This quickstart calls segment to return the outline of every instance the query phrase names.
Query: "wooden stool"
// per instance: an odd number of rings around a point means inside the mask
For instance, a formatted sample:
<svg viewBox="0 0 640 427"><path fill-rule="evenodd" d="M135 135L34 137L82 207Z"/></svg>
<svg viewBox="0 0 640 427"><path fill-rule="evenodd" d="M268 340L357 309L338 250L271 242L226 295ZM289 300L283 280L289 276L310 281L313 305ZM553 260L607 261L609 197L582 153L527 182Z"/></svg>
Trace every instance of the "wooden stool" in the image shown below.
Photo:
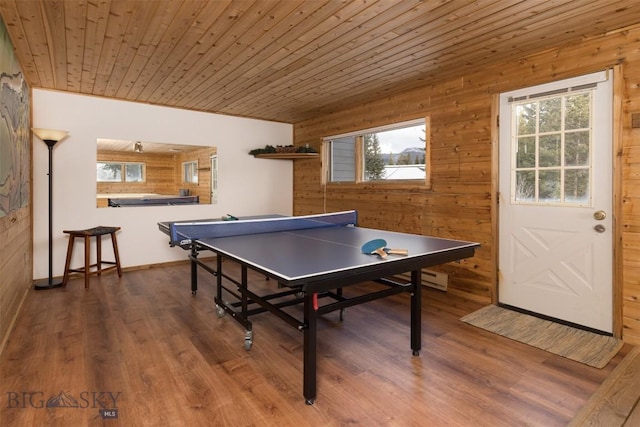
<svg viewBox="0 0 640 427"><path fill-rule="evenodd" d="M119 256L116 237L115 233L122 227L115 227L100 226L84 230L65 230L62 232L70 234L62 286L66 286L69 273L74 272L83 273L85 277L85 288L89 289L89 277L94 274L100 275L104 272L116 269L119 277L122 277L122 273ZM85 260L84 267L76 269L71 269L70 266L74 245L75 237L84 237ZM114 261L106 261L102 260L101 242L101 236L110 234L112 242L115 259ZM96 242L97 258L95 264L90 264L90 241L91 237L96 237ZM110 267L102 268L102 264L110 264ZM91 271L91 267L96 267L96 271Z"/></svg>

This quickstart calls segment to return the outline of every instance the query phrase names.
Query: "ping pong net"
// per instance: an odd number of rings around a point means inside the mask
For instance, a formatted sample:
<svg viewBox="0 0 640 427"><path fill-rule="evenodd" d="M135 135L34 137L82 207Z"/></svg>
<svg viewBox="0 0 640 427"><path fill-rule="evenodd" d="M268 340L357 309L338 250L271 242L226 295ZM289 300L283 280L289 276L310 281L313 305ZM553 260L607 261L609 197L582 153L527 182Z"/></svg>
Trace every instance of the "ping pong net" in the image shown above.
<svg viewBox="0 0 640 427"><path fill-rule="evenodd" d="M277 216L253 217L246 219L241 218L236 221L216 221L172 222L168 224L169 228L170 244L183 246L197 240L245 235L298 230L327 227L357 225L357 210L301 216Z"/></svg>

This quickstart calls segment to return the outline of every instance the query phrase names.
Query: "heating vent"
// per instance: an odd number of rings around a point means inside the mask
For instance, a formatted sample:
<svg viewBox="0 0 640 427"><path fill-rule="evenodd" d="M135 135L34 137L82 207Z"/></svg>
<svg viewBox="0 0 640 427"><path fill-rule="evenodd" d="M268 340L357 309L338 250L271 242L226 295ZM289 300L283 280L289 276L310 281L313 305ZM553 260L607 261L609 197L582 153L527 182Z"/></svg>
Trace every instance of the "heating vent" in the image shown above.
<svg viewBox="0 0 640 427"><path fill-rule="evenodd" d="M446 291L448 286L448 276L446 273L423 269L422 272L422 285L430 287L442 291ZM402 279L410 282L410 273L406 273L397 276Z"/></svg>

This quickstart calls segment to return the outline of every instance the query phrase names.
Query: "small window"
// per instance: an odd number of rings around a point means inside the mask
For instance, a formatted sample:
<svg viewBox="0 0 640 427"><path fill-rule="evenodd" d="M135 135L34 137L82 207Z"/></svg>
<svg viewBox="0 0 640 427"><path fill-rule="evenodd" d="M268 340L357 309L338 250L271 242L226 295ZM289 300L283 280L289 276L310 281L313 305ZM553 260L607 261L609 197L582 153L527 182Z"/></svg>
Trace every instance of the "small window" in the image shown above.
<svg viewBox="0 0 640 427"><path fill-rule="evenodd" d="M329 143L328 156L328 182L354 182L427 181L427 144L426 123L425 119L386 126L331 137L323 138Z"/></svg>
<svg viewBox="0 0 640 427"><path fill-rule="evenodd" d="M330 181L335 182L352 182L356 180L356 170L355 166L356 162L356 136L348 136L346 137L338 138L331 140L330 151L330 162L331 166L330 173Z"/></svg>
<svg viewBox="0 0 640 427"><path fill-rule="evenodd" d="M107 162L97 162L97 182L145 182L145 163L139 163Z"/></svg>
<svg viewBox="0 0 640 427"><path fill-rule="evenodd" d="M197 161L183 162L183 182L188 183L198 183L198 172Z"/></svg>
<svg viewBox="0 0 640 427"><path fill-rule="evenodd" d="M125 182L144 182L144 165L141 163L124 163L125 175Z"/></svg>

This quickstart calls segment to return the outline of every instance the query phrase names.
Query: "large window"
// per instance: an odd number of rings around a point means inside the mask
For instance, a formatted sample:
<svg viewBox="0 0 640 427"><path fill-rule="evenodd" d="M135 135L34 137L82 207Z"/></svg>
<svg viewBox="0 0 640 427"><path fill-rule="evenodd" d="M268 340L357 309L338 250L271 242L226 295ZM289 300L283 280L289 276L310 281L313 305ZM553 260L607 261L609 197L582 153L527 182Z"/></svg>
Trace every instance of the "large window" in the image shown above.
<svg viewBox="0 0 640 427"><path fill-rule="evenodd" d="M425 181L427 177L427 144L426 121L422 119L323 138L328 145L328 182L379 182L416 180Z"/></svg>
<svg viewBox="0 0 640 427"><path fill-rule="evenodd" d="M97 182L145 182L145 167L144 163L116 162L97 162Z"/></svg>

